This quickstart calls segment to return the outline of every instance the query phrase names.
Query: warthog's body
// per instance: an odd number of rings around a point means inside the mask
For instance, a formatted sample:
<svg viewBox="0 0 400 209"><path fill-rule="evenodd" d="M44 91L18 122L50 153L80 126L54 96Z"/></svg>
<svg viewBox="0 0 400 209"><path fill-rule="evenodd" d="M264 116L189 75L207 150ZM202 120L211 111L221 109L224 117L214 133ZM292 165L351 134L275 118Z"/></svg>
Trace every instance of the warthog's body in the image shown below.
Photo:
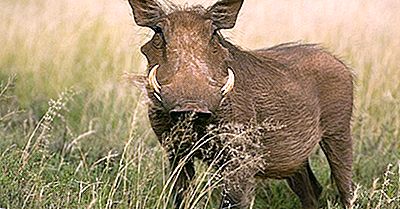
<svg viewBox="0 0 400 209"><path fill-rule="evenodd" d="M174 127L189 113L195 114L191 127L196 134L195 140L202 139L207 141L210 124L220 128L222 124L244 125L252 124L257 128L249 129L252 133L239 144L232 139L213 137L210 142L204 144L203 151L194 155L210 163L222 153L223 157L215 164L224 171L225 193L221 208L247 208L254 193L255 177L286 179L292 189L300 198L304 208L317 208L319 195L322 189L311 170L308 159L316 145L320 144L330 163L333 178L336 182L344 205L349 207L352 190L351 172L352 164L352 142L350 134L350 124L353 102L352 74L346 66L333 56L314 45L284 44L272 48L254 51L244 51L228 42L219 34L218 29L232 28L243 1L236 0L223 0L207 10L200 7L178 10L166 15L155 1L130 1L137 25L150 27L157 33L142 49L149 62L149 83L147 87L150 100L149 116L154 132L170 154L171 165L174 169L193 147L186 141L184 146L178 141L170 142L168 137L174 134ZM191 156L185 163L176 185L176 203L177 207L181 204L187 181L195 176ZM235 135L241 135L246 129L236 129ZM246 149L246 143L251 144Z"/></svg>

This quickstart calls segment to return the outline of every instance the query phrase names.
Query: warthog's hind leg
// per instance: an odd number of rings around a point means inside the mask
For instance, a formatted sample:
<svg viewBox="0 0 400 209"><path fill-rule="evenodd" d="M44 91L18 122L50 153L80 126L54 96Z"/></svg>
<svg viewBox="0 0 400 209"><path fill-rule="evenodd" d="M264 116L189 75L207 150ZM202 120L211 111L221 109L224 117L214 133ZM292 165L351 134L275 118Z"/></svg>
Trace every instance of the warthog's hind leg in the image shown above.
<svg viewBox="0 0 400 209"><path fill-rule="evenodd" d="M346 134L336 134L331 135L325 134L322 138L320 144L328 160L331 170L332 178L335 182L341 197L341 201L346 208L350 208L351 201L353 193L352 172L352 141L349 130Z"/></svg>
<svg viewBox="0 0 400 209"><path fill-rule="evenodd" d="M296 173L292 176L287 179L287 181L290 187L295 193L299 198L301 202L304 209L311 209L318 208L318 200L320 195L322 191L322 188L318 181L314 175L309 164L308 159L304 166Z"/></svg>

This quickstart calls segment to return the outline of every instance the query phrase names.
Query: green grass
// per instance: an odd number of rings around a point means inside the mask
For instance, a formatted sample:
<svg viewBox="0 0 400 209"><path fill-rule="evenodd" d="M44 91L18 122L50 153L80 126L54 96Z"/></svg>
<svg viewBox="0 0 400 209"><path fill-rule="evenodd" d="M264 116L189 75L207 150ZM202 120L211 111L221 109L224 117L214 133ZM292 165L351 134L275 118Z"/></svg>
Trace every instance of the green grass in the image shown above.
<svg viewBox="0 0 400 209"><path fill-rule="evenodd" d="M28 1L0 1L0 135L0 208L167 208L171 207L170 186L175 180L168 177L169 169L165 154L151 130L147 119L145 100L141 92L124 83L121 78L124 71L143 72L145 62L139 52L140 46L148 35L134 26L126 2L95 1L56 1L44 0ZM381 6L392 1L386 0L381 5L372 1L349 5L349 11L357 11L354 18L345 15L331 20L333 24L317 25L328 30L315 30L316 25L310 23L299 31L290 20L283 34L276 32L282 30L280 26L270 26L267 30L272 34L266 35L259 31L241 31L241 33L254 35L254 39L236 38L237 42L251 46L263 46L267 43L296 40L298 36L315 43L319 42L341 56L354 69L356 76L356 95L353 125L354 149L354 180L358 188L353 208L397 208L400 203L400 61L400 42L397 35L400 30L395 21L400 19L396 9ZM284 182L276 181L260 182L253 208L299 208L300 203ZM208 186L219 182L208 168L198 162L199 172L192 186L187 208L215 208L218 204L217 191L207 190ZM312 158L312 167L324 188L320 203L323 208L341 208L334 186L330 181L329 167L321 151L317 149ZM382 19L364 20L369 15L374 13L383 14ZM281 14L282 20L289 19L291 12ZM321 15L317 12L303 11L300 15L312 14ZM300 11L298 4L289 11ZM243 20L249 14L244 11ZM271 25L271 19L264 18Z"/></svg>

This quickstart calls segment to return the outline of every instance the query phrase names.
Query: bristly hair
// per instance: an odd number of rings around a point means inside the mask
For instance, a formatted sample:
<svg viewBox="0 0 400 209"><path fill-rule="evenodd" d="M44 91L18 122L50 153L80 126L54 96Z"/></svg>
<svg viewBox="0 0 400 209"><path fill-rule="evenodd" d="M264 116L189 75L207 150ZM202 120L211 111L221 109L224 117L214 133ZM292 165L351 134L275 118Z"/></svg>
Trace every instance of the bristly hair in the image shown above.
<svg viewBox="0 0 400 209"><path fill-rule="evenodd" d="M175 10L177 10L175 9L179 6L169 0L163 0L158 2L162 5L164 11L167 13L169 13Z"/></svg>
<svg viewBox="0 0 400 209"><path fill-rule="evenodd" d="M174 3L170 0L162 0L163 9L164 9L167 14L169 14L176 11L191 11L199 13L204 13L206 12L206 8L205 8L201 5L190 5L187 3L183 5L179 5L175 3Z"/></svg>
<svg viewBox="0 0 400 209"><path fill-rule="evenodd" d="M270 70L271 73L274 73L278 75L284 76L286 74L281 70L288 68L285 64L280 62L275 59L274 59L267 57L262 57L262 58L255 53L255 51L249 50L243 50L241 47L234 44L229 41L223 36L221 32L218 32L218 34L219 40L222 45L228 49L232 56L233 56L240 59L241 60L246 60L246 62L236 63L236 65L248 65L256 67L261 67Z"/></svg>

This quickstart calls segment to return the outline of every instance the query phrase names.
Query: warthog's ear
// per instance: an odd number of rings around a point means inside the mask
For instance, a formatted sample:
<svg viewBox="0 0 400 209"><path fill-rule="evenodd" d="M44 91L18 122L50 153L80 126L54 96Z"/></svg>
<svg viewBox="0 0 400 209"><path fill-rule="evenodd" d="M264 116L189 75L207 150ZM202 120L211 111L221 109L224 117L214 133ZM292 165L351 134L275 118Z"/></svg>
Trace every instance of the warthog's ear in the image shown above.
<svg viewBox="0 0 400 209"><path fill-rule="evenodd" d="M208 9L208 14L209 14L214 26L218 29L229 29L234 27L237 18L241 7L243 3L243 0L220 0Z"/></svg>
<svg viewBox="0 0 400 209"><path fill-rule="evenodd" d="M154 0L129 0L129 3L132 9L133 13L134 19L137 25L147 27L154 28L160 18L161 17L165 15L165 14L158 2Z"/></svg>

